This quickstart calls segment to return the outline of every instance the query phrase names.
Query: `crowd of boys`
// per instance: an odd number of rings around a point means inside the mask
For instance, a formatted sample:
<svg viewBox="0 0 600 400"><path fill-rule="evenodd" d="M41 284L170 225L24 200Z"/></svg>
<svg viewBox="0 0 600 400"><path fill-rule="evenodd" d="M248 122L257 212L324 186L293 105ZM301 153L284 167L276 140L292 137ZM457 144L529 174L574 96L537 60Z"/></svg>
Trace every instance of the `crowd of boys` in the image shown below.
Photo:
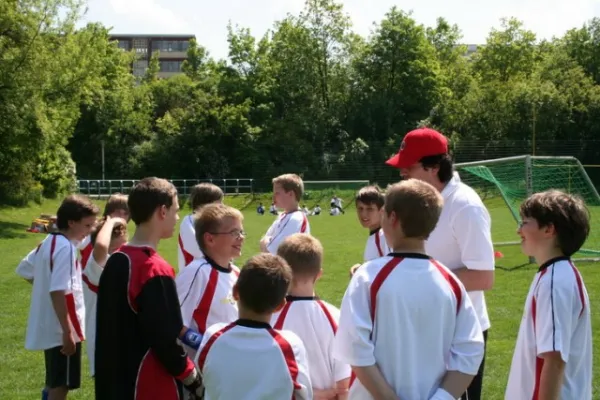
<svg viewBox="0 0 600 400"><path fill-rule="evenodd" d="M323 272L323 245L311 234L307 215L298 207L304 191L301 177L289 173L273 179L273 203L282 210L260 241L261 253L249 258L240 269L232 263L240 257L246 235L241 211L223 204L223 193L216 185L199 184L189 196L193 213L182 220L178 238L178 275L157 250L160 241L174 235L180 205L175 187L163 178L144 178L135 185L127 197L120 195L109 198L102 219L97 223L98 208L85 196L69 195L56 212L58 232L51 234L18 265L17 273L33 284L25 348L44 351L46 374L43 399L66 399L68 391L81 386L81 343L86 339L91 373L95 381L96 400L255 399L379 399L444 400L468 398L475 376L482 375L486 327L459 274L429 254L431 236L440 221L453 173L441 190L423 179L411 178L389 186L384 194L377 186L366 186L356 193L355 204L360 224L369 231L363 262L351 267L351 278L339 309L316 295L315 286ZM537 260L539 267L528 293L506 389L506 400L555 399L592 400L591 324L589 299L583 280L570 257L580 249L589 234L589 215L582 199L553 190L532 195L520 206L521 220L518 230L524 252ZM127 234L127 222L131 219L136 227L131 239Z"/></svg>

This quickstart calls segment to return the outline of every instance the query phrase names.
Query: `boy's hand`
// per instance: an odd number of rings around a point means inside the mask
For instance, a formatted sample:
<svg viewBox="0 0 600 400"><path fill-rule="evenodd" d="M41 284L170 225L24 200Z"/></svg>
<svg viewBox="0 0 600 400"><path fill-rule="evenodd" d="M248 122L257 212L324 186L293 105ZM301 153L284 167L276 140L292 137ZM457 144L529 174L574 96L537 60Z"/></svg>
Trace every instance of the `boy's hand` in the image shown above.
<svg viewBox="0 0 600 400"><path fill-rule="evenodd" d="M270 240L270 237L266 236L265 236L261 239L260 244L260 250L263 252L269 252L267 248L267 246Z"/></svg>
<svg viewBox="0 0 600 400"><path fill-rule="evenodd" d="M61 349L61 353L66 356L70 356L74 354L76 350L76 345L75 341L71 332L64 332L63 335L63 346Z"/></svg>
<svg viewBox="0 0 600 400"><path fill-rule="evenodd" d="M358 263L354 265L350 268L350 277L352 277L355 273L357 270L361 265L362 264Z"/></svg>
<svg viewBox="0 0 600 400"><path fill-rule="evenodd" d="M112 217L109 215L110 216L106 216L106 221L112 223L113 225L113 226L118 224L119 223L123 224L123 225L127 226L127 221L124 219L120 217Z"/></svg>
<svg viewBox="0 0 600 400"><path fill-rule="evenodd" d="M316 400L330 400L337 399L337 393L336 389L313 389L313 399Z"/></svg>

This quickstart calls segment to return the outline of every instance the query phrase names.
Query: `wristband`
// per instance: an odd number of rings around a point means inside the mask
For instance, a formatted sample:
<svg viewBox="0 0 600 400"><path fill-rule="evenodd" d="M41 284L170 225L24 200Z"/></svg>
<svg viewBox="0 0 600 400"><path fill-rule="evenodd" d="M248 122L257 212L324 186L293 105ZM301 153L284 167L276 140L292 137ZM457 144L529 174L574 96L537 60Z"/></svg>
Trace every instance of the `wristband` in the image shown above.
<svg viewBox="0 0 600 400"><path fill-rule="evenodd" d="M430 399L431 400L456 400L450 393L445 390L441 388L438 388L436 392L434 394Z"/></svg>
<svg viewBox="0 0 600 400"><path fill-rule="evenodd" d="M189 328L185 331L185 332L180 339L183 343L192 348L196 351L198 349L202 340L202 335L199 333Z"/></svg>

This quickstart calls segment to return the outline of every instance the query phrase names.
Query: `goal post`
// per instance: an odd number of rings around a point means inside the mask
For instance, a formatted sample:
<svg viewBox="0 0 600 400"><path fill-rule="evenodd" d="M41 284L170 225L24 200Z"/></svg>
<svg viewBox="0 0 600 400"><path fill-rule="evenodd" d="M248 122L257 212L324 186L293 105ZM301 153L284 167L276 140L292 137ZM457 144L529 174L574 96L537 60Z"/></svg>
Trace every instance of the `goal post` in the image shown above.
<svg viewBox="0 0 600 400"><path fill-rule="evenodd" d="M342 199L344 209L354 204L354 197L356 192L361 188L370 184L369 180L330 180L316 181L304 180L304 200L311 203L311 205L319 203L323 207L329 207L330 199L335 195Z"/></svg>
<svg viewBox="0 0 600 400"><path fill-rule="evenodd" d="M575 157L565 156L540 156L523 155L517 156L454 164L461 180L478 192L490 211L495 237L495 246L520 244L515 239L517 225L520 219L519 212L520 204L531 194L551 189L555 189L580 196L585 201L590 213L591 233L581 249L573 258L585 261L600 261L600 196L581 163Z"/></svg>

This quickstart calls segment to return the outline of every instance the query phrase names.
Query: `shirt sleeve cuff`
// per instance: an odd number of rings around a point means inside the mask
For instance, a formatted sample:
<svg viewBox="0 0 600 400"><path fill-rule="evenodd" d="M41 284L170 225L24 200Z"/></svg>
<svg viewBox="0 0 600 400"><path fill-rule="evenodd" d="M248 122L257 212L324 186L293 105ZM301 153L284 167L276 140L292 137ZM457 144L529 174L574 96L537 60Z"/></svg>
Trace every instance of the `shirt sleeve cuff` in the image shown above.
<svg viewBox="0 0 600 400"><path fill-rule="evenodd" d="M186 378L194 371L195 367L193 363L188 356L187 358L186 356L186 365L182 373L174 378L178 379L176 380L182 381Z"/></svg>
<svg viewBox="0 0 600 400"><path fill-rule="evenodd" d="M434 394L430 399L431 400L456 400L450 393L441 388L438 388L436 392Z"/></svg>

